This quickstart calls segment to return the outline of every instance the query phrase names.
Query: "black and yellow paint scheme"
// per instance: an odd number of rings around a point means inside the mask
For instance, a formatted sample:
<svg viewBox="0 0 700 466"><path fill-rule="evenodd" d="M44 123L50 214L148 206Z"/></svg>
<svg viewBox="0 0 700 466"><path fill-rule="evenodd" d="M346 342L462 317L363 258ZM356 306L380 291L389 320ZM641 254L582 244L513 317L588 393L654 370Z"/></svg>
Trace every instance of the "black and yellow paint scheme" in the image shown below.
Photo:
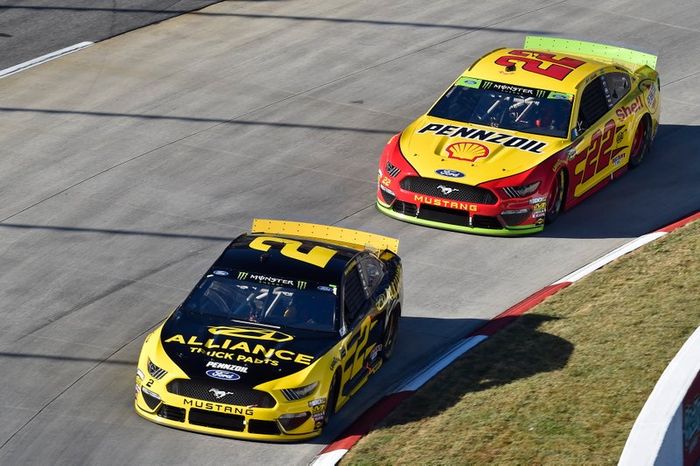
<svg viewBox="0 0 700 466"><path fill-rule="evenodd" d="M181 429L237 438L272 441L295 441L319 435L330 416L342 407L393 352L402 305L402 268L398 252L398 240L368 233L335 227L295 222L255 219L251 233L235 238L204 275L189 295L158 328L146 337L138 362L135 390L136 413L150 421Z"/></svg>

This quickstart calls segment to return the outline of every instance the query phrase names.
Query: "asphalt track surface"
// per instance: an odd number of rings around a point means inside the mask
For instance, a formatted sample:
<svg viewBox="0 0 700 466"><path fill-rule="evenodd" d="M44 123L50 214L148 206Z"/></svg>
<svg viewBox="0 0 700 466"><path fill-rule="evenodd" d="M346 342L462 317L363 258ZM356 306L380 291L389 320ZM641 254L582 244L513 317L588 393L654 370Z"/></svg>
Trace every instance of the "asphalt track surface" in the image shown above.
<svg viewBox="0 0 700 466"><path fill-rule="evenodd" d="M467 6L461 1L381 3L373 1L329 1L224 2L110 39L81 51L0 80L0 375L0 464L304 464L353 421L362 410L455 341L512 304L622 244L697 209L700 196L700 99L696 90L700 84L700 17L692 1L491 1ZM320 439L289 445L245 442L184 432L155 425L136 416L132 407L135 364L143 338L187 292L232 237L247 230L254 216L334 224L400 237L405 269L405 306L395 358L345 407ZM625 44L658 53L662 84L662 125L652 154L644 164L562 217L542 234L524 238L491 238L447 232L401 223L378 214L373 207L377 157L387 139L425 109L466 66L487 51L502 45L519 45L528 32Z"/></svg>
<svg viewBox="0 0 700 466"><path fill-rule="evenodd" d="M216 0L94 0L87 1L62 0L0 0L0 70L83 41L96 42L150 24L170 18L177 15L196 10L217 2Z"/></svg>

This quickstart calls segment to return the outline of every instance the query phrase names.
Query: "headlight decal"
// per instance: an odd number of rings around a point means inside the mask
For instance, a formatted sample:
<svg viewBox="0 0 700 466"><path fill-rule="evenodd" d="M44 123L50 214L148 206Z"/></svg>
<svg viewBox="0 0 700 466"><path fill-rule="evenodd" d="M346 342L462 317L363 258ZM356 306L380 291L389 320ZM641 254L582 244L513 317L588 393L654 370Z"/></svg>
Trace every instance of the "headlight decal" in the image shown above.
<svg viewBox="0 0 700 466"><path fill-rule="evenodd" d="M318 386L318 382L313 382L313 383L300 387L292 389L282 389L281 391L285 397L289 401L294 401L302 399L310 395Z"/></svg>
<svg viewBox="0 0 700 466"><path fill-rule="evenodd" d="M147 369L149 373L154 379L159 380L164 377L167 373L167 371L161 368L152 362L149 357L147 363Z"/></svg>

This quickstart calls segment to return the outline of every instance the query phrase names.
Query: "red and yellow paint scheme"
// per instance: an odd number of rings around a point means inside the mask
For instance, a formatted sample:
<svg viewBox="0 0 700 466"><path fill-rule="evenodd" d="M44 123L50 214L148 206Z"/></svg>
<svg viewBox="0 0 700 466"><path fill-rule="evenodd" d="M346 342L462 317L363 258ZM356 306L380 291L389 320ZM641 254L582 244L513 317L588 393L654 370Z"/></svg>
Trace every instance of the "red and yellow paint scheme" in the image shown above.
<svg viewBox="0 0 700 466"><path fill-rule="evenodd" d="M619 47L557 38L527 37L523 48L501 48L487 54L465 70L428 112L390 139L381 156L378 169L377 207L383 213L397 219L455 231L507 236L539 232L564 210L574 206L626 171L639 165L649 150L658 127L660 108L660 89L655 56Z"/></svg>

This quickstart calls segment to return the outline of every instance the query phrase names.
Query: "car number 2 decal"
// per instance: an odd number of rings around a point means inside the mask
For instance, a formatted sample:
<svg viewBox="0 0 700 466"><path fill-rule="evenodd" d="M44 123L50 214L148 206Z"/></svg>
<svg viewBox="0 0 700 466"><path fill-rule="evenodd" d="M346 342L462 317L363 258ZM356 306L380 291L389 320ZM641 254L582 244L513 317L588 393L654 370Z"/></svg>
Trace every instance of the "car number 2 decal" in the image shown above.
<svg viewBox="0 0 700 466"><path fill-rule="evenodd" d="M303 244L301 241L284 238L259 236L249 243L249 247L256 250L266 252L273 246L268 243L283 243L284 245L280 251L281 254L290 258L324 268L336 253L336 251L332 249L320 246L315 246L307 252L299 251Z"/></svg>
<svg viewBox="0 0 700 466"><path fill-rule="evenodd" d="M555 58L555 54L540 52L536 52L524 50L510 50L507 55L504 55L496 59L495 63L504 67L515 66L517 62L523 63L522 68L523 70L556 79L561 81L567 77L572 71L585 63L584 61L570 57Z"/></svg>

